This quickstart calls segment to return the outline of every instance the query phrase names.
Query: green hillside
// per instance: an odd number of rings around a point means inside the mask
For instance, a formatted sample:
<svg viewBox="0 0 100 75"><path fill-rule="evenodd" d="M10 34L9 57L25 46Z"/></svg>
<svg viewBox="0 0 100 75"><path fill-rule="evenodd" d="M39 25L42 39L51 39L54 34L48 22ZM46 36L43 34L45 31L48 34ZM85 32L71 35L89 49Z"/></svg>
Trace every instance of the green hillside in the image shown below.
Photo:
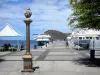
<svg viewBox="0 0 100 75"><path fill-rule="evenodd" d="M55 40L61 40L66 39L66 37L70 34L72 33L65 33L55 30L50 30L46 31L43 33L48 34Z"/></svg>

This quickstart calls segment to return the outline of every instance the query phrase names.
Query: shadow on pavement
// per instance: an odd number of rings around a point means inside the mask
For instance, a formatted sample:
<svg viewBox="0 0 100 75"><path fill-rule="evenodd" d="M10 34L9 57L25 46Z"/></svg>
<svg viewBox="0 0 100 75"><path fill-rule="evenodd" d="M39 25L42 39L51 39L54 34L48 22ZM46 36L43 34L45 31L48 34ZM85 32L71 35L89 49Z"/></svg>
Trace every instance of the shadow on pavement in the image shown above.
<svg viewBox="0 0 100 75"><path fill-rule="evenodd" d="M100 67L100 58L96 58L93 60L89 58L81 58L77 60L72 61L76 64L83 65L84 65L88 67Z"/></svg>
<svg viewBox="0 0 100 75"><path fill-rule="evenodd" d="M35 70L41 68L38 66L32 68L35 72Z"/></svg>
<svg viewBox="0 0 100 75"><path fill-rule="evenodd" d="M0 62L3 62L4 60L5 59L1 59L0 57Z"/></svg>

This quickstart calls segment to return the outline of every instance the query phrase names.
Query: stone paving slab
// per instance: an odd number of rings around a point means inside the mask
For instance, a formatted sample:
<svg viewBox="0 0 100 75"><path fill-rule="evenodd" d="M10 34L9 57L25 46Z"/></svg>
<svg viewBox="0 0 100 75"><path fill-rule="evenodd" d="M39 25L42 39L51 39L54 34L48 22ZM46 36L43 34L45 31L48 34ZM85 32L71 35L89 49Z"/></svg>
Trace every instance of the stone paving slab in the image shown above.
<svg viewBox="0 0 100 75"><path fill-rule="evenodd" d="M10 56L23 56L26 52L27 51L22 51L20 52L15 52L9 55ZM31 54L34 56L39 56L40 54L44 52L45 51L31 51Z"/></svg>
<svg viewBox="0 0 100 75"><path fill-rule="evenodd" d="M99 75L100 74L99 71L100 73L100 68L96 67L88 67L85 65L84 64L82 65L77 64L72 61L33 61L33 66L36 67L38 66L41 67L34 72L29 73L27 72L22 73L21 71L23 70L23 61L3 61L5 62L0 62L0 75L67 75L65 74L70 75L94 75L92 74L97 75Z"/></svg>
<svg viewBox="0 0 100 75"><path fill-rule="evenodd" d="M78 53L76 52L71 53L73 52L49 52L48 56L49 55L78 55Z"/></svg>
<svg viewBox="0 0 100 75"><path fill-rule="evenodd" d="M13 52L7 51L5 52L0 52L0 56L5 55Z"/></svg>
<svg viewBox="0 0 100 75"><path fill-rule="evenodd" d="M57 49L55 50L59 49L62 50L66 49L66 47L58 48L59 47L54 48L56 47L52 47L49 49L55 49L53 50Z"/></svg>
<svg viewBox="0 0 100 75"><path fill-rule="evenodd" d="M84 75L84 73L78 72L42 72L38 73L34 72L33 73L29 73L25 72L27 73L14 72L7 72L9 73L0 72L0 75Z"/></svg>
<svg viewBox="0 0 100 75"><path fill-rule="evenodd" d="M20 72L21 69L22 71L23 65L23 61L1 61L0 64L0 72Z"/></svg>
<svg viewBox="0 0 100 75"><path fill-rule="evenodd" d="M0 58L1 59L8 61L16 61L14 60L18 61L22 61L23 60L22 57L24 56L5 56ZM34 55L33 60L35 60L39 57L37 56L35 56Z"/></svg>
<svg viewBox="0 0 100 75"><path fill-rule="evenodd" d="M39 73L34 74L36 75L84 75L84 73L78 72L43 72ZM27 75L31 75L33 74L29 74Z"/></svg>
<svg viewBox="0 0 100 75"><path fill-rule="evenodd" d="M40 51L38 52L42 51L41 52L46 50L41 48L39 49L31 49L32 52L37 51L37 52ZM25 51L25 50L24 49L24 51Z"/></svg>
<svg viewBox="0 0 100 75"><path fill-rule="evenodd" d="M64 48L62 49L56 49L52 48L54 49L51 48L51 52L70 52L68 51L73 52L72 50Z"/></svg>
<svg viewBox="0 0 100 75"><path fill-rule="evenodd" d="M100 72L100 67L89 67L83 64L84 65L81 65L77 64L72 61L36 61L35 63L34 61L34 66L39 66L40 68L40 69L36 71L39 72L39 71L42 72L42 71L47 72L68 72L66 71L75 72L87 72L85 73L90 72Z"/></svg>
<svg viewBox="0 0 100 75"><path fill-rule="evenodd" d="M45 49L47 50L43 52L36 60L40 61L44 60L46 56L47 56L49 51L51 50L49 49Z"/></svg>
<svg viewBox="0 0 100 75"><path fill-rule="evenodd" d="M82 56L77 56L79 55L75 56L77 55L73 56L45 56L47 57L43 60L47 60L51 61L49 60L53 61L51 60L58 61L60 60L65 61L69 61L76 60L82 58Z"/></svg>
<svg viewBox="0 0 100 75"><path fill-rule="evenodd" d="M30 73L26 72L25 73L19 72L7 72L3 73L5 72L0 72L0 75L100 75L100 73L94 72L84 72L86 73L82 72L73 72L67 71L69 72L39 72L41 73L34 72Z"/></svg>

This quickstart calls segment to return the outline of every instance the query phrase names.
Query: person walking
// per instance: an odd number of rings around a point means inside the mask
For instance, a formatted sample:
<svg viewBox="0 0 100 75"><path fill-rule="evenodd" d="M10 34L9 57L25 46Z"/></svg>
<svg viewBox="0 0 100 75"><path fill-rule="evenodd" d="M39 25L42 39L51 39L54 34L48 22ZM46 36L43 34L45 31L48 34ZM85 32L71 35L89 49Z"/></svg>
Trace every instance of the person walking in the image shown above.
<svg viewBox="0 0 100 75"><path fill-rule="evenodd" d="M69 47L68 40L66 40L66 47Z"/></svg>

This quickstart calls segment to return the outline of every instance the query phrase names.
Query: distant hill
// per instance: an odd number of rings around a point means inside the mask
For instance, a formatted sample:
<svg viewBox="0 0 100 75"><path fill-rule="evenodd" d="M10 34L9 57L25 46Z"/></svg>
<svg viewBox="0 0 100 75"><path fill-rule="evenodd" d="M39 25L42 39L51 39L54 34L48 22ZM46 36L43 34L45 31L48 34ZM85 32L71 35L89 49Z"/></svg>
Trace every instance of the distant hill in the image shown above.
<svg viewBox="0 0 100 75"><path fill-rule="evenodd" d="M49 34L52 38L56 40L60 40L64 39L69 35L72 33L65 33L55 30L49 30L44 32L45 34Z"/></svg>

